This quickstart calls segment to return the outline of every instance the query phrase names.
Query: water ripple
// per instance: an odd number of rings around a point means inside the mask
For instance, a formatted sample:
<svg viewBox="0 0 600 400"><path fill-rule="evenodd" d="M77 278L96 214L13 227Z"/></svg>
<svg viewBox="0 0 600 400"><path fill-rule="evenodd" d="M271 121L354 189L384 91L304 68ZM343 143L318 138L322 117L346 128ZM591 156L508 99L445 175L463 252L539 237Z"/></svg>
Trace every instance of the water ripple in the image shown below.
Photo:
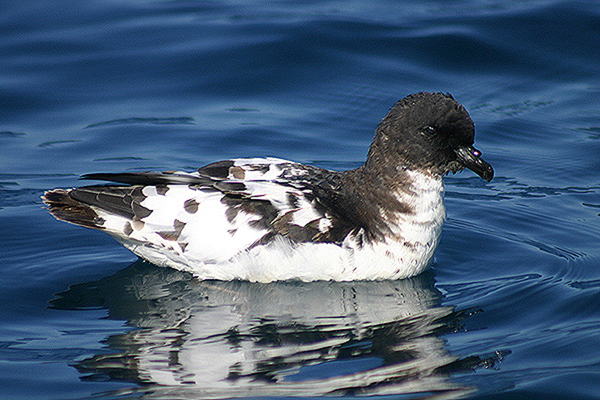
<svg viewBox="0 0 600 400"><path fill-rule="evenodd" d="M87 125L84 129L93 128L104 127L108 126L131 125L141 125L145 124L156 125L194 125L194 119L190 117L167 117L165 118L149 117L144 118L134 117L131 118L126 118L104 121Z"/></svg>

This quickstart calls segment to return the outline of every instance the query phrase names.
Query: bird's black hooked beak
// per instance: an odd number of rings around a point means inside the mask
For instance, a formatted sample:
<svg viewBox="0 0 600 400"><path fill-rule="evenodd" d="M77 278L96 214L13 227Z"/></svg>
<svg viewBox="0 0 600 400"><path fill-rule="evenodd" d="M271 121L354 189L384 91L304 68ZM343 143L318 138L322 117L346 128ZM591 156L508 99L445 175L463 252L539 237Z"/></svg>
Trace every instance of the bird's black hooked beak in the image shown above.
<svg viewBox="0 0 600 400"><path fill-rule="evenodd" d="M494 177L494 171L491 165L480 158L481 152L473 147L471 146L463 146L458 148L455 152L459 161L467 168L471 170L484 179L489 182Z"/></svg>

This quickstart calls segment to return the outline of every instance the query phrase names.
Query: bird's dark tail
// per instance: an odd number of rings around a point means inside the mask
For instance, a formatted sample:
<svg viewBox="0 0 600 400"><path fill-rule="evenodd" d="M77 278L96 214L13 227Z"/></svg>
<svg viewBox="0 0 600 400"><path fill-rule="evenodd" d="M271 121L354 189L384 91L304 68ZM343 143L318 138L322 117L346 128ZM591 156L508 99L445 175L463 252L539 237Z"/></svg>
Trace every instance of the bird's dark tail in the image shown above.
<svg viewBox="0 0 600 400"><path fill-rule="evenodd" d="M69 194L73 191L62 189L54 189L45 193L42 197L43 202L47 205L50 213L59 220L90 228L99 229L104 229L102 226L104 221L91 207L75 199Z"/></svg>

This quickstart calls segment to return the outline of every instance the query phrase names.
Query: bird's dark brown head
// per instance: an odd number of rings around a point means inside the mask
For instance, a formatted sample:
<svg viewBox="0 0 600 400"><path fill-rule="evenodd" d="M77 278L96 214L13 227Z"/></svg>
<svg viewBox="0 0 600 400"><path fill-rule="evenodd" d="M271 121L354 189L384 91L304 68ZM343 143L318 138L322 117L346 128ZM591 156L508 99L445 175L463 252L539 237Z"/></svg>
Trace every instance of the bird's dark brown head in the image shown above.
<svg viewBox="0 0 600 400"><path fill-rule="evenodd" d="M465 108L449 94L423 92L410 95L397 102L383 119L377 128L373 142L369 151L366 167L381 167L383 163L388 167L414 169L423 169L432 173L444 175L450 172L457 172L467 168L471 170L487 181L491 180L494 172L490 164L480 158L481 152L473 147L475 130L473 122Z"/></svg>

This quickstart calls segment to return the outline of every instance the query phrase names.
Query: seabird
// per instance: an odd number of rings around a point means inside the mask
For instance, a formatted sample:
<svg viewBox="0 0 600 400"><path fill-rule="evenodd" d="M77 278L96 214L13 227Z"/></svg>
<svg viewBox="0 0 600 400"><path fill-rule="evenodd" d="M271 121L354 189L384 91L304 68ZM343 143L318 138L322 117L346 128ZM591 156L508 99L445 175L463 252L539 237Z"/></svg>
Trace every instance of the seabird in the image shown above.
<svg viewBox="0 0 600 400"><path fill-rule="evenodd" d="M199 279L242 280L265 282L280 280L374 280L407 278L420 273L429 265L437 245L445 217L443 176L468 168L487 181L493 178L493 168L480 157L482 152L474 148L474 124L467 111L449 94L424 92L410 95L397 102L378 125L364 165L352 170L338 172L275 158L251 158L220 161L206 165L193 172L96 173L85 175L81 179L107 181L111 184L48 191L42 198L51 213L59 220L104 231L138 256L154 264L188 271Z"/></svg>

